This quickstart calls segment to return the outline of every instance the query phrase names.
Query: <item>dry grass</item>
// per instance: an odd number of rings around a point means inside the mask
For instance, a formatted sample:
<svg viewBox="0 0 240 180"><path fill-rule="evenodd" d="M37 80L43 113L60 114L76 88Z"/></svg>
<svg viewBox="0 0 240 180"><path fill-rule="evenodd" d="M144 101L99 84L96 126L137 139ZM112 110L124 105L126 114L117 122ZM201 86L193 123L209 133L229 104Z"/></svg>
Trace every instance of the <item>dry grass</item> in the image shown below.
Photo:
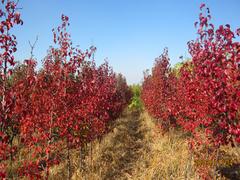
<svg viewBox="0 0 240 180"><path fill-rule="evenodd" d="M118 119L114 125L113 131L106 135L101 142L95 141L92 146L93 150L92 159L89 153L85 158L86 167L84 171L80 171L78 167L78 162L79 160L77 152L72 152L73 170L74 171L72 179L96 180L105 179L187 179L197 179L197 177L194 173L193 166L193 162L188 151L186 140L181 132L176 132L171 131L170 133L163 135L159 132L151 118L145 113L140 115L136 113L134 114L128 113L125 117ZM51 169L52 179L64 179L66 172L66 164L62 164Z"/></svg>
<svg viewBox="0 0 240 180"><path fill-rule="evenodd" d="M80 170L79 167L79 152L76 150L72 150L71 153L72 167L71 167L73 180L119 180L124 179L142 180L179 179L200 179L194 168L194 160L188 149L186 135L180 131L174 130L170 130L170 132L163 135L156 126L154 122L147 113L132 113L128 112L123 117L118 119L113 125L113 130L104 137L100 143L97 139L92 144L88 144L84 161L84 169ZM67 163L61 163L61 164L50 169L50 179L67 179ZM232 157L238 162L239 158L236 149L229 147L221 147L222 157ZM223 175L225 169L218 169ZM217 179L227 179L220 177L213 177ZM92 148L92 153L90 153L90 145ZM225 176L228 177L231 179L231 176Z"/></svg>
<svg viewBox="0 0 240 180"><path fill-rule="evenodd" d="M152 120L146 112L141 115L142 123L142 128L147 128L148 130L145 135L145 137L142 142L147 146L149 150L143 151L141 156L136 164L136 169L131 179L176 179L198 179L194 172L193 165L193 160L188 150L187 143L186 139L182 133L177 131L170 131L169 133L162 135L159 130L155 125Z"/></svg>
<svg viewBox="0 0 240 180"><path fill-rule="evenodd" d="M140 156L143 145L142 141L145 132L140 129L140 120L137 114L128 114L128 116L117 120L113 128L113 131L108 134L102 141L101 143L95 142L93 150L93 158L91 163L91 157L86 157L87 164L91 164L93 166L89 166L84 172L76 171L73 176L73 179L128 179L132 172L136 162Z"/></svg>

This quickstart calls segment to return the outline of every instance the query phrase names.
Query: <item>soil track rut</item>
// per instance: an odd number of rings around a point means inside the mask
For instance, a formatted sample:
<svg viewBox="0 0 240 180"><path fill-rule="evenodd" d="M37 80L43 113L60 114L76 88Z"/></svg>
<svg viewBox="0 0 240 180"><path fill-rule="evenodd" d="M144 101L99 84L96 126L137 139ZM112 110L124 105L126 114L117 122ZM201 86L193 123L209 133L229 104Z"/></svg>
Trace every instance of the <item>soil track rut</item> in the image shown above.
<svg viewBox="0 0 240 180"><path fill-rule="evenodd" d="M143 155L150 151L149 139L149 135L152 130L145 124L143 119L139 112L126 112L123 116L115 121L111 128L113 132L110 132L99 142L94 143L93 150L92 159L89 155L86 159L86 163L88 168L82 172L77 171L72 179L95 180L123 180L132 179L135 174L139 172L139 167L137 166Z"/></svg>
<svg viewBox="0 0 240 180"><path fill-rule="evenodd" d="M111 140L110 146L104 148L101 156L101 160L104 164L108 164L105 175L104 175L103 179L128 179L134 167L134 163L137 161L140 156L143 145L142 141L144 137L144 131L140 128L141 126L140 118L138 113L130 113L127 117L122 119L116 123L116 127L114 129L114 135Z"/></svg>

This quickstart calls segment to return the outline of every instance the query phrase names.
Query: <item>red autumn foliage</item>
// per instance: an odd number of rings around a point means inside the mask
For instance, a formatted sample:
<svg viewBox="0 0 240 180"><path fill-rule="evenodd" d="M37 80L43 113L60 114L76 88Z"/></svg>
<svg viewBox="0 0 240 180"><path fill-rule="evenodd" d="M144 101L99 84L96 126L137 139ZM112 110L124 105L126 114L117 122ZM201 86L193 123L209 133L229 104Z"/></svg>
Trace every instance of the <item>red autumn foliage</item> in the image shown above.
<svg viewBox="0 0 240 180"><path fill-rule="evenodd" d="M178 125L182 126L186 131L190 132L198 143L205 143L212 144L217 147L221 145L230 143L233 144L240 143L240 53L240 43L233 40L238 33L238 29L235 34L230 28L230 25L222 26L215 30L214 25L209 22L211 16L208 8L204 9L205 4L202 4L200 8L202 12L199 16L199 21L195 25L199 24L198 29L198 33L199 37L194 41L188 42L189 52L193 61L186 62L180 70L179 77L175 78L171 78L171 71L168 62L162 58L160 62L156 62L151 74L145 77L143 85L142 96L146 109L155 117L163 122L170 122L170 115L176 119ZM199 138L199 130L204 130L206 140ZM167 56L164 53L162 57Z"/></svg>
<svg viewBox="0 0 240 180"><path fill-rule="evenodd" d="M72 45L71 38L67 31L69 24L69 17L62 15L62 24L53 31L54 42L57 47L51 47L43 63L43 67L40 71L36 71L36 60L31 58L24 61L24 64L10 71L9 67L14 66L14 56L11 54L16 51L16 44L15 37L10 36L8 31L13 25L23 23L20 19L20 14L15 12L16 6L13 1L6 2L6 12L0 12L1 18L8 12L10 18L2 21L1 28L2 37L1 41L3 52L1 55L1 88L0 92L1 102L1 127L0 136L1 140L0 155L1 159L0 170L1 177L11 176L11 168L6 174L6 162L9 158L12 163L14 157L19 162L18 177L25 176L30 178L41 179L43 174L48 179L50 167L61 162L63 158L61 157L64 149L68 151L68 166L70 170L70 165L69 150L75 148L79 148L85 144L101 136L108 131L108 123L118 117L126 106L130 99L131 94L125 79L121 76L117 76L109 66L107 62L98 67L91 57L97 48L91 46L90 50L83 52ZM13 155L20 150L28 153L28 158L20 161ZM11 142L15 138L20 139L19 144L20 149L13 147Z"/></svg>
<svg viewBox="0 0 240 180"><path fill-rule="evenodd" d="M224 144L235 142L240 143L240 118L239 114L240 100L240 69L239 65L240 61L240 42L234 42L235 34L231 30L229 25L223 26L221 25L216 31L213 25L209 23L210 18L209 9L207 8L205 14L201 13L199 17L199 26L198 31L199 37L194 41L189 41L189 51L192 57L192 62L182 68L182 74L179 80L179 84L182 83L182 85L178 85L180 90L179 94L185 94L180 97L179 102L187 101L180 105L181 109L179 113L179 123L189 126L188 129L193 133L200 127L204 129L209 140L217 146Z"/></svg>
<svg viewBox="0 0 240 180"><path fill-rule="evenodd" d="M173 95L175 92L174 88L176 79L170 68L168 53L167 49L165 49L163 53L160 57L155 60L155 64L152 70L152 74L151 75L147 74L145 75L144 80L142 87L142 92L141 97L144 103L147 110L151 115L157 119L163 129L166 130L171 126L175 126L176 124L175 118L171 110L172 105L173 101Z"/></svg>
<svg viewBox="0 0 240 180"><path fill-rule="evenodd" d="M17 51L16 44L17 44L16 37L12 34L10 30L15 26L19 24L22 25L22 21L19 12L17 12L17 4L13 1L8 1L2 0L1 3L2 9L0 9L0 17L1 21L0 26L0 46L1 50L0 55L0 98L1 103L0 108L0 168L0 177L3 178L6 176L5 165L5 160L9 159L13 160L13 156L15 149L13 145L13 140L17 133L17 129L18 123L17 119L12 111L14 104L15 99L14 98L14 89L10 86L8 82L10 77L12 73L12 68L15 64L13 53Z"/></svg>
<svg viewBox="0 0 240 180"><path fill-rule="evenodd" d="M194 24L198 27L198 39L188 42L188 47L191 57L191 61L185 62L174 78L174 69L170 69L167 53L164 53L156 62L150 75L145 76L142 88L142 98L146 108L151 115L159 120L161 124L170 124L172 117L178 125L191 135L190 142L190 148L194 154L196 159L204 159L207 152L212 161L216 159L218 148L222 145L230 144L236 146L240 144L240 43L234 39L239 33L239 28L235 33L231 30L230 25L221 25L216 30L213 24L209 23L211 18L209 9L205 7L205 4L201 4L200 10L199 21ZM199 167L198 171L203 178L210 177L208 167Z"/></svg>

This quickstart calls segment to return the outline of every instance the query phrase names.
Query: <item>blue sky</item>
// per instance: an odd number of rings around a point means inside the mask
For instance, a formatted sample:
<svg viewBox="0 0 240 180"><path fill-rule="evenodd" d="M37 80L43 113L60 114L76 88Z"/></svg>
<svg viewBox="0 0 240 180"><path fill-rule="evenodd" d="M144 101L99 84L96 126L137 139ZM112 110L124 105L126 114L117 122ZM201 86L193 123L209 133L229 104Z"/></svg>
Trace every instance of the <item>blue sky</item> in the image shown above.
<svg viewBox="0 0 240 180"><path fill-rule="evenodd" d="M187 44L188 41L196 38L196 30L194 27L194 23L198 18L200 4L203 2L210 8L213 19L211 20L215 25L226 24L230 24L235 29L240 26L240 0L212 0L210 1L190 0L102 0L20 0L19 6L23 8L21 12L24 25L16 27L12 32L17 36L18 44L18 50L16 54L16 59L21 61L29 57L30 53L29 40L33 42L38 34L39 39L33 53L41 66L41 62L47 51L50 45L53 45L52 36L52 29L60 24L60 18L62 13L70 17L70 26L69 31L71 34L74 45L80 45L81 49L86 49L92 45L97 46L97 51L95 57L97 64L101 64L106 58L116 72L120 72L126 77L129 84L141 82L143 75L143 71L152 67L155 58L159 56L165 47L169 47L169 54L173 65L180 61L179 56L188 57Z"/></svg>

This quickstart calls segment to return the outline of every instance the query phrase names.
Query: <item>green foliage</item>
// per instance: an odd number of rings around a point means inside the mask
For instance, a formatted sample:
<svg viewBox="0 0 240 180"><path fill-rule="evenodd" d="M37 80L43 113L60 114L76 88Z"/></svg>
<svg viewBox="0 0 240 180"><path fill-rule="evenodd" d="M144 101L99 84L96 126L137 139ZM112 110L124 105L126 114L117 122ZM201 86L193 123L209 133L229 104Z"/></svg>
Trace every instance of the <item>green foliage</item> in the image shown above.
<svg viewBox="0 0 240 180"><path fill-rule="evenodd" d="M180 70L183 66L185 64L191 62L191 59L189 58L187 58L181 62L176 63L176 64L171 68L173 73L174 73L176 77L179 77L180 75Z"/></svg>
<svg viewBox="0 0 240 180"><path fill-rule="evenodd" d="M131 102L128 107L129 107L130 110L135 111L141 111L143 107L143 105L140 97L141 91L141 86L137 84L138 85L131 85L130 88L132 92L133 96L132 97Z"/></svg>

